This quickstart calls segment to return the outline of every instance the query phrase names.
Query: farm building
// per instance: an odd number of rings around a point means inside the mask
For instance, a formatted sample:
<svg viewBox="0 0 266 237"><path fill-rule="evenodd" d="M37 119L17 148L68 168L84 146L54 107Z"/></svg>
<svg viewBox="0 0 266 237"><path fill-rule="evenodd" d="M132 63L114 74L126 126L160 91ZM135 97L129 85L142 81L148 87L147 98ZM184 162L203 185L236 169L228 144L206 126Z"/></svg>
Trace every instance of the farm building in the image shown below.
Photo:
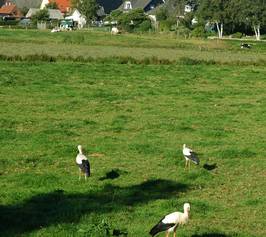
<svg viewBox="0 0 266 237"><path fill-rule="evenodd" d="M22 14L15 4L14 4L10 2L6 2L0 9L0 17L7 18L13 18L18 19L22 17Z"/></svg>
<svg viewBox="0 0 266 237"><path fill-rule="evenodd" d="M48 9L49 17L52 20L60 20L64 19L64 17L62 13L61 14L60 10L56 9ZM26 18L30 18L34 15L39 11L41 10L36 8L31 8L26 15Z"/></svg>
<svg viewBox="0 0 266 237"><path fill-rule="evenodd" d="M7 0L10 2L16 5L18 9L19 9L28 8L26 9L35 8L39 8L41 4L41 1L43 0ZM5 3L5 0L4 1Z"/></svg>
<svg viewBox="0 0 266 237"><path fill-rule="evenodd" d="M78 28L83 28L86 24L86 19L76 8L71 15L65 18L65 19L69 20L73 20L77 24Z"/></svg>

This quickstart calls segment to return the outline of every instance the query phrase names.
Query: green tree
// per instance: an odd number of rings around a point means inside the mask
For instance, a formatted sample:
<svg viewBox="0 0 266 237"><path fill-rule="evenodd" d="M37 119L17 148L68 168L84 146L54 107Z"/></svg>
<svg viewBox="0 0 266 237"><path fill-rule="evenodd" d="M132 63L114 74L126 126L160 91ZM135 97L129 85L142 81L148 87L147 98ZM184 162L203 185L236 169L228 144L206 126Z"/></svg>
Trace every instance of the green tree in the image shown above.
<svg viewBox="0 0 266 237"><path fill-rule="evenodd" d="M72 0L71 3L72 7L75 8L76 8L86 17L87 21L91 20L95 20L97 17L97 11L99 10L99 6L96 0Z"/></svg>
<svg viewBox="0 0 266 237"><path fill-rule="evenodd" d="M44 8L45 9L40 10L34 14L32 17L32 21L35 23L33 24L37 24L37 22L42 21L48 21L49 19L49 14L48 9Z"/></svg>
<svg viewBox="0 0 266 237"><path fill-rule="evenodd" d="M54 1L52 1L50 2L46 5L47 10L48 9L58 9L58 6L56 2Z"/></svg>
<svg viewBox="0 0 266 237"><path fill-rule="evenodd" d="M135 9L121 15L118 20L118 24L125 30L129 32L136 31L144 21L146 21L150 22L143 9ZM148 23L143 24L143 29L144 27L147 31L147 27ZM145 28L144 26L145 24ZM151 27L151 24L150 25Z"/></svg>
<svg viewBox="0 0 266 237"><path fill-rule="evenodd" d="M161 7L156 11L155 15L156 13L156 18L158 21L162 21L167 19L168 17L168 13L166 7Z"/></svg>
<svg viewBox="0 0 266 237"><path fill-rule="evenodd" d="M254 30L255 34L257 40L260 40L261 30L262 27L266 26L266 0L233 0L231 4L232 4L232 9L234 9L235 15L235 19L240 23L246 24Z"/></svg>
<svg viewBox="0 0 266 237"><path fill-rule="evenodd" d="M223 37L224 24L228 22L229 16L228 17L229 3L231 1L225 0L200 0L199 5L197 12L197 17L202 19L208 22L214 23L216 26L218 34L218 37L221 38Z"/></svg>

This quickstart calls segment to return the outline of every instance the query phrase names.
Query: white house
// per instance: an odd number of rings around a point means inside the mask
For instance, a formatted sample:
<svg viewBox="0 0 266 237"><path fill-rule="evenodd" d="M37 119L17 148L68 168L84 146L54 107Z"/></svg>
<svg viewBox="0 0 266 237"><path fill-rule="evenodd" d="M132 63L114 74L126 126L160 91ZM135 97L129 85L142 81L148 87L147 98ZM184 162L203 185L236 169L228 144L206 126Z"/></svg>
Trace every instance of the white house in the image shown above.
<svg viewBox="0 0 266 237"><path fill-rule="evenodd" d="M191 10L193 10L191 5L185 5L184 11L185 13L189 13L193 11Z"/></svg>
<svg viewBox="0 0 266 237"><path fill-rule="evenodd" d="M84 27L86 24L86 19L76 8L73 13L71 13L73 14L67 17L64 18L67 19L72 19L73 21L78 23L78 27L79 29Z"/></svg>

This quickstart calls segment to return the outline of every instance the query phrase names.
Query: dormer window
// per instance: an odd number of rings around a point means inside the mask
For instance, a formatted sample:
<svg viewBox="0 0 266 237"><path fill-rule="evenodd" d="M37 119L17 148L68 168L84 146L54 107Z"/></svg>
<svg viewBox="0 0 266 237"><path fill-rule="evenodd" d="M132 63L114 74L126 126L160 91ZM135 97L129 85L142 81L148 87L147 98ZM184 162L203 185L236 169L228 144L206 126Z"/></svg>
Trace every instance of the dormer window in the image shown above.
<svg viewBox="0 0 266 237"><path fill-rule="evenodd" d="M132 9L132 6L130 1L125 1L124 6L124 10L128 10Z"/></svg>

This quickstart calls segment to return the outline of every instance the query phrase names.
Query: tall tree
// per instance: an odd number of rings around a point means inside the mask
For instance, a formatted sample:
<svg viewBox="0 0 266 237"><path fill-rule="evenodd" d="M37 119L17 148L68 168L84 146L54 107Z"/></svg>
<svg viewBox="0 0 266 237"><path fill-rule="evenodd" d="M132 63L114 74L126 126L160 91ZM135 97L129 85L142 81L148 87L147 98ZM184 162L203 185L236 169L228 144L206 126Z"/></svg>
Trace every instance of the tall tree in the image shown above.
<svg viewBox="0 0 266 237"><path fill-rule="evenodd" d="M77 8L86 18L88 20L95 20L97 17L97 11L99 10L99 6L96 0L72 0L71 3L73 8Z"/></svg>
<svg viewBox="0 0 266 237"><path fill-rule="evenodd" d="M46 8L51 9L58 9L58 6L55 0L50 2L46 5Z"/></svg>
<svg viewBox="0 0 266 237"><path fill-rule="evenodd" d="M236 6L238 6L242 7L242 11L238 11L238 20L243 23L248 25L254 30L255 34L257 40L260 40L260 36L261 28L266 25L266 0L233 0L236 2Z"/></svg>
<svg viewBox="0 0 266 237"><path fill-rule="evenodd" d="M229 19L228 16L228 10L229 2L231 1L225 0L200 0L199 6L197 12L198 17L205 20L206 21L210 22L215 23L217 30L219 39L223 37L223 33L224 25L227 21Z"/></svg>

